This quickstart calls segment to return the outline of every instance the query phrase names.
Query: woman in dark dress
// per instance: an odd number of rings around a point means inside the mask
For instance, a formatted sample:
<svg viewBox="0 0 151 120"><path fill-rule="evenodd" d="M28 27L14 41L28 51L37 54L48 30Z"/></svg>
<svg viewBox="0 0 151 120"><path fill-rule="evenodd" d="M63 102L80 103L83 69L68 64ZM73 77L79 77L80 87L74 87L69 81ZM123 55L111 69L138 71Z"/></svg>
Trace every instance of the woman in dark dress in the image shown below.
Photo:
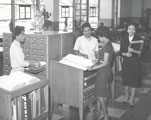
<svg viewBox="0 0 151 120"><path fill-rule="evenodd" d="M98 63L94 66L90 68L89 69L89 70L93 70L97 69L97 74L95 88L95 94L98 99L98 101L101 105L102 110L103 110L104 116L104 120L109 120L107 109L106 99L107 93L107 85L109 81L111 78L111 72L112 74L111 70L110 63L112 59L113 51L112 43L110 42L109 37L109 32L107 28L105 27L101 28L103 29L99 29L99 31L97 31L98 36L101 47L100 51L99 52L99 58ZM103 118L102 117L100 114L99 119ZM98 106L99 108L100 109L100 106ZM98 111L100 112L102 111L100 111Z"/></svg>
<svg viewBox="0 0 151 120"><path fill-rule="evenodd" d="M125 35L121 41L121 46L120 51L121 55L123 58L122 76L122 83L125 89L125 97L123 102L129 103L130 106L133 106L134 104L135 89L142 86L141 67L141 61L140 57L141 51L140 46L142 45L139 43L135 44L131 44L133 43L137 41L137 42L141 40L135 33L136 33L136 29L135 25L131 24L129 26L128 24L127 33L129 34L125 34ZM130 90L131 95L129 98L129 91Z"/></svg>

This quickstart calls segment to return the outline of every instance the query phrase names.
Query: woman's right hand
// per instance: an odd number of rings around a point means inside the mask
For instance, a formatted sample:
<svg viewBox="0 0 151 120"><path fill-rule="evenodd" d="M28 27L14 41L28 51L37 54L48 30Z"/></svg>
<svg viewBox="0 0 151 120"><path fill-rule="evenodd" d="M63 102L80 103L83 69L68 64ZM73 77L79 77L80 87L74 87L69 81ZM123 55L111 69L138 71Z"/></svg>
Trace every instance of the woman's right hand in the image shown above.
<svg viewBox="0 0 151 120"><path fill-rule="evenodd" d="M88 55L84 54L82 56L87 59L88 59Z"/></svg>

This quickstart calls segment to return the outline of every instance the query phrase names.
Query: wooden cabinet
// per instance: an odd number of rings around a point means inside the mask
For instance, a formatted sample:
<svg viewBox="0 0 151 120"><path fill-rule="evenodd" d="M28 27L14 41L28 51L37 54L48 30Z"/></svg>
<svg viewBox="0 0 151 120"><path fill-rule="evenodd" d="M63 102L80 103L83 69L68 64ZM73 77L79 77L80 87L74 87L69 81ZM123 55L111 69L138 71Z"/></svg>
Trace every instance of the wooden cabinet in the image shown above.
<svg viewBox="0 0 151 120"><path fill-rule="evenodd" d="M85 71L75 68L62 64L58 63L58 61L54 61L52 60L50 64L50 86L52 91L51 92L52 102L57 103L66 104L70 106L78 107L79 109L79 114L80 120L83 120L83 113L84 107L85 107L93 103L96 99L94 95L95 84L96 76L96 71Z"/></svg>
<svg viewBox="0 0 151 120"><path fill-rule="evenodd" d="M47 65L45 66L49 66L49 60L59 58L64 56L71 52L73 48L73 34L71 33L63 33L55 32L51 31L53 32L49 32L42 34L26 34L25 41L22 45L25 56L26 61L27 60L42 61L46 62ZM4 33L3 36L3 63L4 65L3 72L6 76L7 75L9 74L11 69L10 62L10 58L9 51L12 41L12 37L11 33ZM49 68L46 68L46 75L48 72Z"/></svg>
<svg viewBox="0 0 151 120"><path fill-rule="evenodd" d="M26 120L24 119L25 115L24 113L25 108L24 103L22 101L22 97L24 96L28 96L34 91L40 90L41 92L46 88L44 87L48 87L48 81L46 80L42 81L40 81L30 85L26 86L22 88L11 91L3 90L5 89L0 88L0 120L13 120L13 116L15 115L17 119L18 120ZM40 97L39 102L41 102L39 106L41 108L37 108L41 110L38 114L36 114L34 118L31 115L30 117L32 110L30 109L35 109L28 104L32 104L30 97L27 100L27 109L28 107L27 116L28 120L42 120L49 119L49 117L48 106L43 107L43 105L41 103L46 103L48 105L49 97L45 95L40 94L39 99ZM14 101L16 105L15 108L14 110ZM44 100L43 102L41 101Z"/></svg>
<svg viewBox="0 0 151 120"><path fill-rule="evenodd" d="M26 38L24 44L22 44L23 52L24 50L25 58L26 60L30 60L41 61L46 62L46 70L36 74L36 75L39 79L44 81L45 80L47 79L48 80L52 78L49 76L50 72L50 61L55 59L63 57L68 54L72 52L73 46L73 34L71 33L67 33L51 32L47 32L49 33L39 34L26 34ZM9 49L12 41L12 37L10 33L4 33L3 36L3 45L4 49L3 54L3 69L4 75L8 75L9 74L11 69L9 53ZM9 107L8 106L7 111L11 112L10 108L11 110L10 104ZM10 120L12 119L7 119L7 117L1 120ZM2 112L2 114L0 113L0 118L2 118L1 115L4 113ZM9 97L9 104L11 99ZM0 112L2 111L1 107L0 108ZM5 96L7 97L11 96L9 95ZM46 94L49 92L45 92ZM48 106L48 104L45 105ZM42 119L37 119L40 120ZM2 104L1 102L0 104Z"/></svg>

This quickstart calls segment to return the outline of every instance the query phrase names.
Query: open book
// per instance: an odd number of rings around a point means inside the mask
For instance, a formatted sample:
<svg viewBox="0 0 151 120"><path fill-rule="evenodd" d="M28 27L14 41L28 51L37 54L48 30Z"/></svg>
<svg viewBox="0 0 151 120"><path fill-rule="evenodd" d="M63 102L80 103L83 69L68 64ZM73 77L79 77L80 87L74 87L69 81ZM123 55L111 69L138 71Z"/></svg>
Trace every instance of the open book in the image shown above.
<svg viewBox="0 0 151 120"><path fill-rule="evenodd" d="M83 57L71 54L68 54L68 55L62 58L59 62L60 63L74 67L79 69L86 70L88 69L86 68L93 65L92 61L84 58Z"/></svg>
<svg viewBox="0 0 151 120"><path fill-rule="evenodd" d="M0 77L0 88L2 88L9 91L15 90L17 89L33 83L40 81L38 78L22 72L18 71L16 72L14 72L9 75L5 75Z"/></svg>

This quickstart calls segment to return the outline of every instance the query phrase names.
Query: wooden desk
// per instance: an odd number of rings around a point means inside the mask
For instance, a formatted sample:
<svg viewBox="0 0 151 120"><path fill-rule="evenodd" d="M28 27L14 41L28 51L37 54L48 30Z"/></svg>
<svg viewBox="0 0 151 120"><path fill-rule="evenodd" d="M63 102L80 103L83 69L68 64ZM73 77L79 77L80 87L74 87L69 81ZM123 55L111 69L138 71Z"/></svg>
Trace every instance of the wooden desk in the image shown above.
<svg viewBox="0 0 151 120"><path fill-rule="evenodd" d="M50 63L50 80L51 94L52 102L56 103L65 104L71 106L80 108L79 109L79 114L80 120L83 120L83 113L84 107L85 107L93 103L96 99L94 95L95 84L96 76L96 71L84 71L73 67L58 63L58 61L56 61L52 60Z"/></svg>
<svg viewBox="0 0 151 120"><path fill-rule="evenodd" d="M8 91L1 88L0 89L0 120L12 120L12 115L13 111L12 106L12 101L14 101L14 99L17 99L23 96L24 95L30 94L31 92L36 90L38 89L42 89L48 85L48 81L46 80L44 81L40 81L30 85L24 87L13 91ZM34 118L30 118L27 120L40 120L48 118L49 116L48 108L47 107L46 111L40 112L42 113L38 115ZM21 117L21 110L17 110L18 112L18 116L20 116L20 118L16 117L19 118L16 120L25 120L21 118L24 116ZM45 97L47 98L44 98L46 102L50 101L47 99L50 97ZM31 113L27 113L30 115L31 115ZM42 97L41 95L40 99ZM22 104L20 103L19 103L20 105ZM47 104L48 106L48 103Z"/></svg>

